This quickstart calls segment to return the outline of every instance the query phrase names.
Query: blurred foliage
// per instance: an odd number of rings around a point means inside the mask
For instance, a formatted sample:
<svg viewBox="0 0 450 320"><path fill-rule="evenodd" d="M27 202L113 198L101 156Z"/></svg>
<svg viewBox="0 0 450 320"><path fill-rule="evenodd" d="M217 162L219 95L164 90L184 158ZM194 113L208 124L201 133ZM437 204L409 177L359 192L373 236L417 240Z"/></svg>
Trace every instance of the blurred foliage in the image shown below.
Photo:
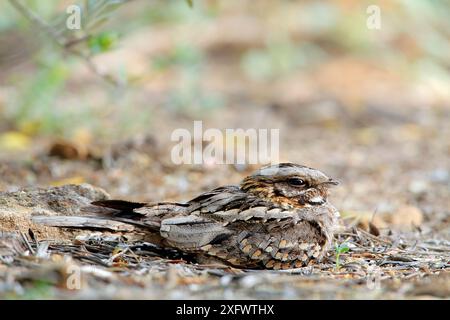
<svg viewBox="0 0 450 320"><path fill-rule="evenodd" d="M25 300L53 299L54 294L54 290L53 285L50 281L38 279L39 280L33 280L30 284L28 288L19 294L15 294L11 293L6 296L6 299L11 300L18 300L16 299Z"/></svg>
<svg viewBox="0 0 450 320"><path fill-rule="evenodd" d="M59 132L64 128L61 128L62 123L58 120L60 115L54 103L57 97L61 92L64 87L66 79L68 75L68 70L63 62L51 56L46 56L44 60L39 62L40 67L34 77L26 79L22 84L24 89L21 98L17 101L17 105L13 105L13 114L19 128L24 129L29 133L35 133L32 131L55 132Z"/></svg>
<svg viewBox="0 0 450 320"><path fill-rule="evenodd" d="M172 66L182 66L188 68L193 67L197 67L201 62L204 59L201 52L193 46L188 44L180 44L175 47L172 51L167 54L155 57L153 63L154 67L160 70L164 70Z"/></svg>
<svg viewBox="0 0 450 320"><path fill-rule="evenodd" d="M320 47L307 43L303 43L296 45L293 42L286 39L277 40L269 42L265 48L251 50L247 53L243 55L242 62L242 67L247 74L254 79L263 79L261 80L275 79L281 76L286 75L299 68L303 68L310 67L317 64L325 58L326 54Z"/></svg>
<svg viewBox="0 0 450 320"><path fill-rule="evenodd" d="M84 0L83 4L79 4L80 12L80 29L69 30L66 26L67 15L61 15L52 23L52 27L56 29L61 34L66 38L66 43L83 43L83 40L87 40L87 44L91 53L95 54L107 51L111 49L118 39L118 33L113 31L97 31L108 22L113 14L123 5L128 1L126 0Z"/></svg>
<svg viewBox="0 0 450 320"><path fill-rule="evenodd" d="M101 33L96 36L90 37L88 41L88 45L91 53L96 54L104 52L106 52L112 49L113 47L117 42L119 37L117 33L113 32L105 32Z"/></svg>
<svg viewBox="0 0 450 320"><path fill-rule="evenodd" d="M231 15L255 17L266 27L262 44L244 48L238 55L239 67L251 80L271 83L298 71L313 69L336 57L342 56L363 57L397 70L420 83L427 83L443 91L448 89L443 84L450 83L449 68L450 64L449 19L450 10L447 1L380 1L382 25L381 30L369 30L365 25L367 16L366 9L371 1L331 1L327 2L307 1L270 1L233 3L217 1L169 1L84 0L79 3L82 8L82 30L65 29L66 11L69 1L23 1L27 7L48 23L69 45L69 49L78 50L90 56L101 55L121 48L121 43L141 30L150 27L180 26L179 33L187 33L192 26L204 26ZM152 115L146 114L138 119L130 113L132 101L123 90L105 86L100 88L109 98L96 108L90 99L79 96L78 107L60 102L74 87L72 74L79 69L80 59L58 45L14 9L7 0L0 3L0 38L12 31L21 33L38 42L38 46L28 59L26 72L13 71L3 76L2 81L8 86L14 87L15 92L0 109L6 130L17 130L26 134L51 134L66 135L75 130L74 126L95 126L95 118L113 115L122 128L128 128L141 122L147 127ZM196 43L184 40L177 43L165 54L158 54L152 58L148 72L177 74L178 82L170 88L165 105L168 109L178 112L199 114L226 105L227 101L222 93L205 90L203 83L205 68L212 54ZM133 61L124 61L123 65L107 72L122 83L133 83L128 64ZM0 64L9 62L1 59L4 48L0 48ZM116 109L107 112L100 110L106 106ZM150 73L145 79L155 77ZM153 39L146 39L150 45Z"/></svg>

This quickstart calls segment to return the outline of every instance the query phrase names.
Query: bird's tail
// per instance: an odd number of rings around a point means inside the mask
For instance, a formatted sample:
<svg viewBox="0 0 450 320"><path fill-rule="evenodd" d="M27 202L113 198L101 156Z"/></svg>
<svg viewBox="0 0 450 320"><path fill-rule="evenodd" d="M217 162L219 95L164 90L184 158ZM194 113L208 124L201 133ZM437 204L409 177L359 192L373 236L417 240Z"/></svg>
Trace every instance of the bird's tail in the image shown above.
<svg viewBox="0 0 450 320"><path fill-rule="evenodd" d="M107 215L110 214L115 216L128 217L138 219L143 215L133 210L145 207L147 203L140 203L121 200L101 200L92 202L91 201L91 205L83 208L82 207L81 211L86 212L94 212L98 214L103 214Z"/></svg>
<svg viewBox="0 0 450 320"><path fill-rule="evenodd" d="M114 231L121 231L128 232L133 231L137 228L142 228L158 232L161 225L162 218L169 218L182 213L186 205L179 203L156 203L152 204L132 202L121 200L103 200L91 202L91 205L81 208L79 212L83 215L63 216L33 216L33 221L42 224L50 226L70 228L85 228L102 229Z"/></svg>
<svg viewBox="0 0 450 320"><path fill-rule="evenodd" d="M146 220L150 219L157 220L163 218L169 218L176 215L183 214L188 204L168 202L150 203L146 203L132 202L120 200L102 200L92 202L90 206L83 209L84 211L89 210L93 210L107 212L115 216L124 217L139 220Z"/></svg>

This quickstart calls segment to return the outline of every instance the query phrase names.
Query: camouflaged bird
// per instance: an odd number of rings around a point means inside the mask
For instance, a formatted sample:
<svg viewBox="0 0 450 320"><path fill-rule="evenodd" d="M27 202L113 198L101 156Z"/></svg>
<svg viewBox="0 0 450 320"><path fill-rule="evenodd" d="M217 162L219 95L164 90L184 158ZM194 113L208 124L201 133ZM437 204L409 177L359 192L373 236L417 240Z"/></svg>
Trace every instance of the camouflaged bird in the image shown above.
<svg viewBox="0 0 450 320"><path fill-rule="evenodd" d="M183 251L197 254L201 258L212 258L236 267L247 268L285 269L305 266L311 261L320 260L331 242L338 212L327 200L329 186L337 185L337 182L318 170L291 163L282 163L261 168L243 180L239 186L235 185L220 187L202 194L186 203L158 203L154 204L136 203L118 200L93 201L93 205L113 209L115 218L124 221L134 221L143 227L158 234L163 245Z"/></svg>
<svg viewBox="0 0 450 320"><path fill-rule="evenodd" d="M87 212L96 213L96 217L43 217L46 224L63 227L92 227L134 232L133 228L123 228L124 223L126 227L135 226L146 231L159 246L176 249L180 251L194 254L199 262L222 262L236 267L247 268L285 269L305 266L314 261L319 261L324 255L331 242L338 212L327 200L328 188L338 183L318 170L291 163L282 163L261 168L243 180L239 186L235 185L220 187L202 194L186 203L137 203L118 200L106 200L93 202L91 207L87 207Z"/></svg>

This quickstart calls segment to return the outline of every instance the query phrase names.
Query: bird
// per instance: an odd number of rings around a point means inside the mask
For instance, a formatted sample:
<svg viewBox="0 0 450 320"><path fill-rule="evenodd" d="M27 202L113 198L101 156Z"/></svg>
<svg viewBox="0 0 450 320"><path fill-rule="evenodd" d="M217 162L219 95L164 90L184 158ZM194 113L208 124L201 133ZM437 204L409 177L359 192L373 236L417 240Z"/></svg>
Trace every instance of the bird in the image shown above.
<svg viewBox="0 0 450 320"><path fill-rule="evenodd" d="M262 167L243 179L239 185L222 186L201 194L188 202L180 203L173 202L141 203L118 200L104 200L92 202L92 206L109 210L114 220L138 225L157 236L160 245L196 255L199 261L216 262L238 268L253 269L287 269L303 267L315 262L320 262L331 244L339 213L337 209L328 201L329 188L339 183L317 169L292 163L279 163Z"/></svg>
<svg viewBox="0 0 450 320"><path fill-rule="evenodd" d="M32 216L35 222L52 226L70 228L94 228L125 232L143 231L155 246L188 255L199 263L218 263L241 269L288 269L304 267L314 263L320 263L331 245L334 233L338 224L339 212L328 200L329 189L339 183L317 169L293 163L278 163L264 166L244 178L238 185L228 185L219 187L201 194L187 202L133 202L122 200L97 200L80 210L88 215L78 216Z"/></svg>

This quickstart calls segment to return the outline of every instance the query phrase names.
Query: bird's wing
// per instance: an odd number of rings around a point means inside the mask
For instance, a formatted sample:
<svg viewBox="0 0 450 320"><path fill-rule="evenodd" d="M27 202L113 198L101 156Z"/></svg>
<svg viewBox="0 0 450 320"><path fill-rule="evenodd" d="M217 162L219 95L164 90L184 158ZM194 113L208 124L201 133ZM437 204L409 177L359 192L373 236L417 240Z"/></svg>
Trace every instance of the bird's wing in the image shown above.
<svg viewBox="0 0 450 320"><path fill-rule="evenodd" d="M188 210L191 215L195 215L207 219L211 219L218 222L223 222L224 226L231 222L237 221L264 222L271 220L285 219L293 217L292 212L277 207L273 204L260 198L241 190L238 186L225 186L205 193L188 202Z"/></svg>
<svg viewBox="0 0 450 320"><path fill-rule="evenodd" d="M189 213L198 212L202 214L214 213L219 211L223 211L236 209L240 212L255 207L265 207L272 208L273 206L266 201L242 190L237 186L231 185L214 189L214 190L204 193L188 202L188 209Z"/></svg>
<svg viewBox="0 0 450 320"><path fill-rule="evenodd" d="M209 212L213 212L223 208L225 206L234 203L241 202L247 197L246 193L242 192L238 186L231 185L214 189L210 191L204 193L193 199L188 202L190 212L200 211L205 213Z"/></svg>
<svg viewBox="0 0 450 320"><path fill-rule="evenodd" d="M238 220L248 220L253 218L264 219L276 219L290 216L289 214L279 209L270 210L271 206L252 195L242 191L238 186L224 186L202 194L188 202L184 214L181 214L167 218L167 216L162 217L160 233L168 242L177 247L188 248L199 248L206 245L220 242L236 232L228 227L228 223Z"/></svg>
<svg viewBox="0 0 450 320"><path fill-rule="evenodd" d="M231 231L226 228L222 224L209 219L202 218L197 216L189 215L191 216L183 216L165 219L161 222L160 235L167 239L168 243L178 248L197 249L208 244L218 241L227 237L231 234Z"/></svg>

